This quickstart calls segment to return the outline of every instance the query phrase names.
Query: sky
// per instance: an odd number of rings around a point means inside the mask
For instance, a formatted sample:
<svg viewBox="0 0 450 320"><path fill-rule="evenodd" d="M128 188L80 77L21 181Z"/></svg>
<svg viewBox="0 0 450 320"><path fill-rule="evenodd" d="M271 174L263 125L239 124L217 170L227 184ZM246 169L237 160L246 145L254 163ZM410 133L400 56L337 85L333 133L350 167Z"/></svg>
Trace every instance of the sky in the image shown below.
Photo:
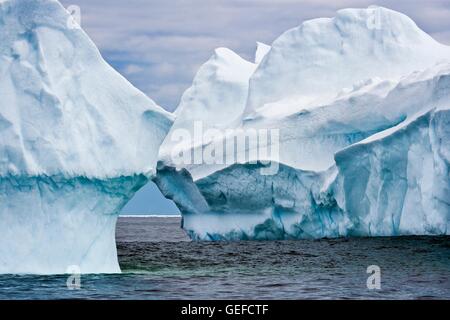
<svg viewBox="0 0 450 320"><path fill-rule="evenodd" d="M390 8L407 14L424 30L440 42L450 44L450 0L338 0L334 1L326 0L61 0L66 8L72 5L79 6L81 11L81 26L95 42L106 60L132 83L165 109L172 111L176 108L183 92L189 87L197 70L212 54L216 47L228 47L246 59L253 60L257 40L269 44L285 31L299 25L305 20L321 17L333 17L336 10L351 7L367 7L371 5L378 5ZM151 184L140 191L125 209L125 213L161 213L166 214L178 212L175 206L163 198L155 186Z"/></svg>
<svg viewBox="0 0 450 320"><path fill-rule="evenodd" d="M189 87L199 66L208 60L216 47L228 47L247 59L253 60L257 40L270 44L285 31L301 24L304 20L320 17L333 17L336 10L349 7L367 7L372 4L381 5L407 14L423 29L441 42L450 44L450 0L386 0L380 1L350 0L156 0L62 0L63 6L78 5L81 10L81 25L94 41L107 61L136 86L163 107L170 111L175 109L183 92Z"/></svg>

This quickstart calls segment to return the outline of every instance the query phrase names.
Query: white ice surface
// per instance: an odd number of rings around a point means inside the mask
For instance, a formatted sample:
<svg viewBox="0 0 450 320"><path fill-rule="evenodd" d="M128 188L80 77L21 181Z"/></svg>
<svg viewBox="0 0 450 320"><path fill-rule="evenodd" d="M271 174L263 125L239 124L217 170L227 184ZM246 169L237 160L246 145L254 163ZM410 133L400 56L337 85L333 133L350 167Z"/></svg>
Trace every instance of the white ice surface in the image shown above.
<svg viewBox="0 0 450 320"><path fill-rule="evenodd" d="M177 139L179 135L180 130L186 130L194 139L194 129L195 123L200 124L204 133L209 129L221 129L232 128L240 125L246 101L248 89L248 79L255 69L256 65L245 60L229 49L223 48L218 48L207 62L200 68L195 77L192 85L183 95L180 103L175 113L177 117L170 131L165 140L160 152L163 155L169 156L172 148L179 143ZM187 149L191 146L187 144Z"/></svg>
<svg viewBox="0 0 450 320"><path fill-rule="evenodd" d="M398 12L380 7L370 7L366 9L346 9L338 11L335 17L315 19L307 21L300 26L287 31L274 41L269 52L250 80L249 96L245 114L252 117L268 104L272 105L273 113L282 113L298 110L312 104L319 105L331 100L344 88L348 88L359 82L374 78L397 81L403 76L412 72L425 69L443 60L450 61L450 48L439 43L424 32L408 17ZM290 105L297 100L297 106Z"/></svg>
<svg viewBox="0 0 450 320"><path fill-rule="evenodd" d="M255 54L255 64L259 65L263 59L271 49L271 46L268 45L260 42L257 42L257 46Z"/></svg>

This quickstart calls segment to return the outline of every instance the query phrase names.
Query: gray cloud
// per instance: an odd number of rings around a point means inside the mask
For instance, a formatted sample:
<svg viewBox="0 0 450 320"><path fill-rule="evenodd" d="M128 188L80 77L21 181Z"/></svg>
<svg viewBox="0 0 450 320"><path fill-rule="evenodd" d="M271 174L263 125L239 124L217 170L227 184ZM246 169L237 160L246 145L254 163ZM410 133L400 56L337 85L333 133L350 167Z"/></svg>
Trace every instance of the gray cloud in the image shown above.
<svg viewBox="0 0 450 320"><path fill-rule="evenodd" d="M333 16L336 10L348 7L366 7L372 4L382 5L405 13L415 20L419 26L441 42L450 44L450 0L415 1L408 0L392 1L341 0L335 1L319 0L142 0L62 0L66 7L72 4L80 6L82 11L82 26L93 39L106 59L135 85L168 110L174 110L183 91L190 86L193 76L200 65L207 60L216 47L225 46L235 51L245 58L252 59L256 41L270 43L283 32L300 24L304 20L319 17Z"/></svg>

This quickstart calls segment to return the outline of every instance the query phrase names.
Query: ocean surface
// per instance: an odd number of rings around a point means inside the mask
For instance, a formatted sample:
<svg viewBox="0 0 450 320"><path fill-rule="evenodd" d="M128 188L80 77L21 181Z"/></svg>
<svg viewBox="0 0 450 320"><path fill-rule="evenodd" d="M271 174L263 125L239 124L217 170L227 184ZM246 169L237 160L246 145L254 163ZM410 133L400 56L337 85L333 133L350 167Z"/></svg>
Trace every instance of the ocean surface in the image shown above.
<svg viewBox="0 0 450 320"><path fill-rule="evenodd" d="M190 242L180 227L180 218L156 217L139 218L129 217L119 219L116 236L120 263L123 273L114 275L81 275L80 289L70 290L66 286L67 276L0 275L0 299L242 299L450 299L450 237L426 237L370 238L304 241L248 242L228 242L208 243ZM368 276L367 268L372 265L379 265L381 289L367 289Z"/></svg>

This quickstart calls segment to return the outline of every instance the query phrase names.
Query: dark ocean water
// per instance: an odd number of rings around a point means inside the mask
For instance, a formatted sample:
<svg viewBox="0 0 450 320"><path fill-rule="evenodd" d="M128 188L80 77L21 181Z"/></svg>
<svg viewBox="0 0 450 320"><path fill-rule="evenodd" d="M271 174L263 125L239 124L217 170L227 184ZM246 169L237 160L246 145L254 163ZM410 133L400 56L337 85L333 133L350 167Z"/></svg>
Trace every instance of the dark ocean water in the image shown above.
<svg viewBox="0 0 450 320"><path fill-rule="evenodd" d="M179 228L180 218L120 218L117 229L117 237L119 260L123 273L115 275L82 275L81 288L77 290L69 290L66 285L67 276L50 276L0 275L0 299L195 299L433 299L450 299L450 237L425 237L373 238L303 241L198 243L190 241ZM378 265L381 270L381 290L368 290L366 283L368 275L366 271L369 265Z"/></svg>

